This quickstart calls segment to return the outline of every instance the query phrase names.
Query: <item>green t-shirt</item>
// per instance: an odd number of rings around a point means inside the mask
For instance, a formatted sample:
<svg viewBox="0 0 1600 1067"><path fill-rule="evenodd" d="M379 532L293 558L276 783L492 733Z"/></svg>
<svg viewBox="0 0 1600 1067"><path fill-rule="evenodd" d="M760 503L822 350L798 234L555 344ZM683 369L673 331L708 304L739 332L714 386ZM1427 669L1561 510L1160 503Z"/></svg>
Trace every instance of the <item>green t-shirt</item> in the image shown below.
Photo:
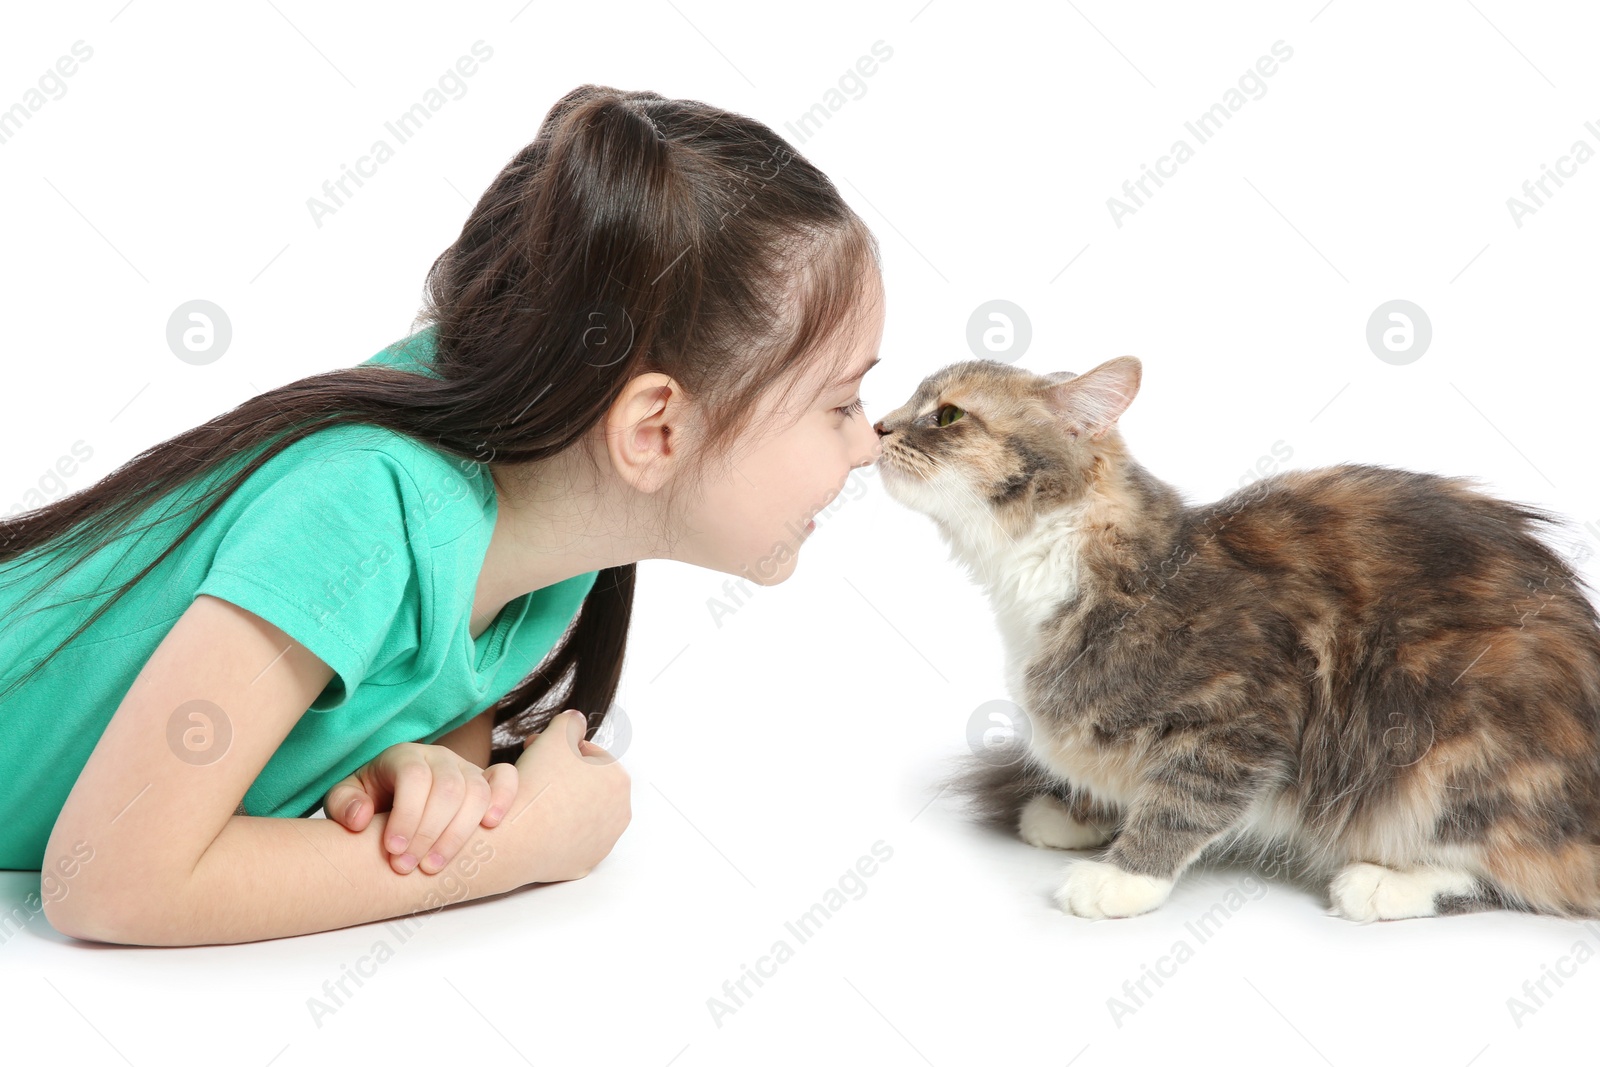
<svg viewBox="0 0 1600 1067"><path fill-rule="evenodd" d="M0 869L38 870L53 823L101 734L149 656L197 595L203 592L243 607L278 627L333 668L334 676L261 770L242 800L245 813L258 816L302 816L314 813L329 787L398 742L432 742L493 705L538 666L568 627L599 573L587 572L513 599L477 639L470 637L470 610L498 508L489 469L373 424L319 429L264 463L174 551L25 684L0 698ZM165 517L250 459L243 454L150 505L139 519L40 597L24 602L55 568L50 543L0 564L0 688L22 674L82 623L118 584L142 570L195 515ZM396 364L424 374L414 361L432 353L426 329L363 361Z"/></svg>

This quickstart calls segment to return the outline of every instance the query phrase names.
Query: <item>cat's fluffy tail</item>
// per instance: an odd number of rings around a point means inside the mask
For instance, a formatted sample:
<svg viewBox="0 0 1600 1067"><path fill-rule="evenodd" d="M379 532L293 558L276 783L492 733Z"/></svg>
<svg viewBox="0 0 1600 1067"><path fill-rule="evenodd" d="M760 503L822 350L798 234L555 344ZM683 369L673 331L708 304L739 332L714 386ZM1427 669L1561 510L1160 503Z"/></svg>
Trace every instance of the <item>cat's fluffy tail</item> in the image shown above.
<svg viewBox="0 0 1600 1067"><path fill-rule="evenodd" d="M952 760L953 768L943 780L943 790L964 800L967 811L981 824L1016 834L1021 811L1028 801L1037 795L1048 793L1065 800L1069 789L1054 774L1032 762L1025 742L1013 739L1005 745L989 749L981 754L963 755Z"/></svg>

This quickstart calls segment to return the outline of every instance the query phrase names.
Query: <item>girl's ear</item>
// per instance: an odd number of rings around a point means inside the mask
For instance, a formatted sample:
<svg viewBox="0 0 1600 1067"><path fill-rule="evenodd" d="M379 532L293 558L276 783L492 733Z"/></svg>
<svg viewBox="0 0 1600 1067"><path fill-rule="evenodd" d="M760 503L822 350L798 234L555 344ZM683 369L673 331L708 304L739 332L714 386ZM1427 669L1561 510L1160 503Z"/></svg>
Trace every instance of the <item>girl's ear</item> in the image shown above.
<svg viewBox="0 0 1600 1067"><path fill-rule="evenodd" d="M1113 358L1085 373L1060 379L1071 372L1056 372L1046 377L1057 382L1046 391L1043 399L1072 436L1084 435L1091 439L1098 438L1113 426L1130 404L1139 389L1142 367L1140 361L1131 355Z"/></svg>

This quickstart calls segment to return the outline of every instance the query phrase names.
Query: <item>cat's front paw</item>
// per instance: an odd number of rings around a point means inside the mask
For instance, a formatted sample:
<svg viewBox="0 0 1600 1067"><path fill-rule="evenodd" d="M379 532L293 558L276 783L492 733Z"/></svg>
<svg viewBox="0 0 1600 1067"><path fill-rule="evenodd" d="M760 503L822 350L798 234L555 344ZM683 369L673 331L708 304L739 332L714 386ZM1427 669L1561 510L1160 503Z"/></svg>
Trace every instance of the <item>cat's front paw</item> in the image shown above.
<svg viewBox="0 0 1600 1067"><path fill-rule="evenodd" d="M1089 860L1076 861L1067 871L1066 879L1053 895L1054 902L1066 913L1092 919L1128 917L1152 910L1167 900L1174 885L1174 880L1130 873L1108 862Z"/></svg>
<svg viewBox="0 0 1600 1067"><path fill-rule="evenodd" d="M1020 813L1018 832L1023 841L1035 847L1065 849L1085 849L1098 847L1109 840L1109 834L1100 827L1080 822L1071 815L1063 802L1051 794L1040 794L1030 799Z"/></svg>

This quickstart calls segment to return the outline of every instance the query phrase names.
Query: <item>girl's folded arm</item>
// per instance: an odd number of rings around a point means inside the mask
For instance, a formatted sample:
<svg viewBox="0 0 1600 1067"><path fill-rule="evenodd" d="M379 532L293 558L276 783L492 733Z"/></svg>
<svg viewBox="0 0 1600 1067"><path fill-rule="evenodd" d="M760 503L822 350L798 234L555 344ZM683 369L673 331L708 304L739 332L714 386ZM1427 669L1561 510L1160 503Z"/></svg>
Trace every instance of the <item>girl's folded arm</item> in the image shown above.
<svg viewBox="0 0 1600 1067"><path fill-rule="evenodd" d="M523 852L509 824L475 830L454 862L436 875L394 872L379 842L388 816L381 813L359 834L328 820L237 816L237 805L266 762L333 675L331 668L272 624L226 601L201 594L175 623L132 684L91 754L54 825L44 856L44 869L71 872L43 908L53 927L82 939L149 945L233 943L332 929L402 915L509 890L525 883Z"/></svg>

